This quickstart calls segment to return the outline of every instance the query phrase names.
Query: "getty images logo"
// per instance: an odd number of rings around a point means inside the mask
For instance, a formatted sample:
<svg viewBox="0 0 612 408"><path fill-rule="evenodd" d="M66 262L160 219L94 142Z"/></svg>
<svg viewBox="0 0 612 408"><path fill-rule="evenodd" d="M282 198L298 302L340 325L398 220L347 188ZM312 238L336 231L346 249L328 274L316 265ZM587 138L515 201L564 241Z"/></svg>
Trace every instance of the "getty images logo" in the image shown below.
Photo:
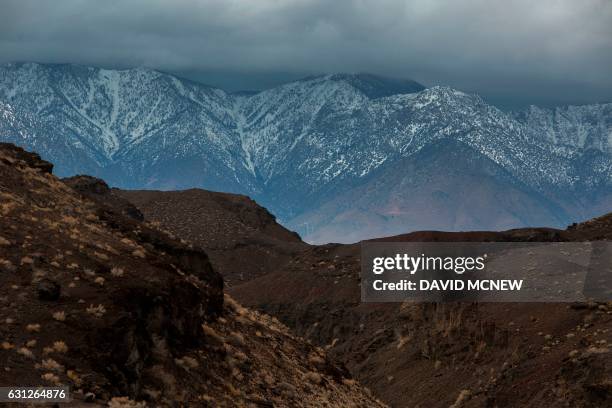
<svg viewBox="0 0 612 408"><path fill-rule="evenodd" d="M477 257L455 257L427 256L423 253L419 256L414 257L405 253L403 254L397 254L392 257L374 257L372 264L372 272L376 275L382 274L386 271L392 271L405 272L412 275L419 271L452 271L458 274L462 274L467 271L481 271L485 269L485 263L487 258L487 254Z"/></svg>

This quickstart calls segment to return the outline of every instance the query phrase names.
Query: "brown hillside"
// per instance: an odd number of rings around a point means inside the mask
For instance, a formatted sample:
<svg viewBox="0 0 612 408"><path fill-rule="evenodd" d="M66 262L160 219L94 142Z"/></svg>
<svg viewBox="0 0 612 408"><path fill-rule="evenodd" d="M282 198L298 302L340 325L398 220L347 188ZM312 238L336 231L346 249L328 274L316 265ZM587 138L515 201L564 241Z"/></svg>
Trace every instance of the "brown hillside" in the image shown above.
<svg viewBox="0 0 612 408"><path fill-rule="evenodd" d="M335 358L346 364L350 371L393 407L432 406L447 407L461 400L460 406L570 406L599 407L612 405L612 356L609 345L612 340L612 304L433 304L429 303L381 304L360 304L359 267L359 245L330 245L314 248L299 255L284 270L273 272L233 289L232 294L243 303L276 316L299 333L326 347ZM528 241L612 239L612 214L565 230L527 229L500 232L447 233L441 232L420 232L389 238L389 241Z"/></svg>
<svg viewBox="0 0 612 408"><path fill-rule="evenodd" d="M149 191L132 191L114 190L114 193L127 199L138 207L149 221L156 223L177 236L187 240L204 249L210 257L213 265L222 272L228 286L232 286L279 268L290 260L294 255L307 247L296 233L288 230L277 223L275 217L248 197L234 194L212 192L198 189L171 192Z"/></svg>
<svg viewBox="0 0 612 408"><path fill-rule="evenodd" d="M276 316L295 331L323 347L380 397L394 407L503 406L573 406L596 407L612 405L612 359L608 345L612 340L612 304L364 304L360 302L359 263L359 244L347 245L330 244L322 246L301 246L284 262L269 261L279 259L274 246L269 248L268 259L259 257L250 261L260 265L268 265L267 273L249 275L250 280L229 289L233 296L245 304ZM612 239L612 214L561 230L541 228L456 233L433 231L424 231L380 239L390 241L569 241ZM170 205L157 205L156 193L152 193L144 207L135 202L148 219L154 220L185 239L197 241L203 246L211 244L198 239L198 229L178 211L168 217ZM218 254L219 269L226 277L241 274L241 266L222 259L235 256L231 249ZM211 211L200 211L199 223L216 218ZM287 254L285 244L276 240L280 253ZM226 206L224 216L232 220L232 210ZM183 205L193 208L202 205L191 202ZM235 241L240 235L226 238ZM203 201L212 199L201 194Z"/></svg>
<svg viewBox="0 0 612 408"><path fill-rule="evenodd" d="M375 406L380 405L341 369L327 359L323 350L305 343L273 318L245 309L223 294L223 279L211 266L205 253L173 238L123 211L130 208L118 199L102 204L86 197L93 192L88 188L74 190L50 173L52 166L37 156L3 143L0 147L0 300L0 386L69 385L77 406L86 401L94 405L131 406L279 406ZM106 186L96 182L95 195L103 196ZM91 180L73 180L78 186L91 185Z"/></svg>

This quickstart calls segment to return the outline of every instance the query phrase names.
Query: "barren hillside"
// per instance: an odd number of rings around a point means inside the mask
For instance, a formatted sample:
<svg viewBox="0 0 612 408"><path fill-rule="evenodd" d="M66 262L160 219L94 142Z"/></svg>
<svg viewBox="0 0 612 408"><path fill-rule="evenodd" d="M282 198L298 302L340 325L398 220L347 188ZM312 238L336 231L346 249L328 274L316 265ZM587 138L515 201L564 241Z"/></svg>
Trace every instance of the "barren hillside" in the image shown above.
<svg viewBox="0 0 612 408"><path fill-rule="evenodd" d="M541 406L548 405L598 407L612 403L612 363L609 344L612 340L612 304L364 304L360 302L359 259L359 244L348 245L302 246L290 253L290 259L279 263L268 261L279 257L274 246L269 248L269 258L251 258L253 264L272 266L265 274L253 275L228 289L240 302L277 317L294 331L326 349L335 360L343 364L378 396L393 407L434 406ZM538 228L512 230L501 232L482 231L459 233L424 231L381 239L390 241L572 241L612 239L612 214L561 230ZM205 246L210 244L194 235L192 223L182 220L183 212L176 211L167 219L171 206L162 203L175 193L169 192L157 203L156 193L150 193L148 201L141 208L147 218L155 221L182 237ZM185 201L182 208L189 207L188 215L198 213L200 225L220 217L207 210L210 204ZM219 269L223 275L234 276L242 270L230 262L234 254L229 250L220 254ZM279 253L287 254L285 243L277 241ZM215 193L200 195L199 200L211 200ZM233 219L231 208L225 206L225 217Z"/></svg>
<svg viewBox="0 0 612 408"><path fill-rule="evenodd" d="M376 406L380 404L343 369L327 360L325 351L303 341L275 319L242 307L223 293L223 279L212 267L205 253L142 222L132 206L117 196L104 196L110 191L104 183L87 179L72 179L75 190L51 174L52 165L14 146L2 144L0 150L0 277L2 281L0 297L0 365L0 386L11 386L64 384L70 386L75 406L84 403L118 406L280 406ZM107 198L96 202L95 196Z"/></svg>

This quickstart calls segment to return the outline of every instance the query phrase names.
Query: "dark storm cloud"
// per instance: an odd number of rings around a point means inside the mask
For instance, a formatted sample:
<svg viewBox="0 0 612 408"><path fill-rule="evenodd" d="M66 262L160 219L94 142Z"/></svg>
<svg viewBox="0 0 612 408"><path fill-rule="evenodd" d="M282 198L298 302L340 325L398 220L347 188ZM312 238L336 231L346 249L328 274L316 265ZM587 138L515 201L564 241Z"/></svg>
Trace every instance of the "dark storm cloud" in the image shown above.
<svg viewBox="0 0 612 408"><path fill-rule="evenodd" d="M390 76L409 77L431 84L446 84L487 95L504 103L504 99L556 100L562 102L612 100L612 2L605 0L541 0L537 1L451 0L395 0L361 1L335 0L231 0L227 1L177 0L108 1L60 0L51 1L5 0L0 3L0 62L17 61L68 62L116 67L142 66L206 77L206 73L252 76L346 71L366 71Z"/></svg>

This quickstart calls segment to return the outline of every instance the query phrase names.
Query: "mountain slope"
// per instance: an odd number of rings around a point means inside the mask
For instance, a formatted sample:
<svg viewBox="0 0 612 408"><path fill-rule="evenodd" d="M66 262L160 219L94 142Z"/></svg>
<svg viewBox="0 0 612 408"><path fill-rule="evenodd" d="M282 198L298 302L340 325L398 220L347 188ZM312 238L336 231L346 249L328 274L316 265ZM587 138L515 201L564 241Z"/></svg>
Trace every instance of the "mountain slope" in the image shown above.
<svg viewBox="0 0 612 408"><path fill-rule="evenodd" d="M373 237L405 233L409 230L421 230L425 229L455 231L478 230L484 225L496 230L503 230L522 225L558 226L564 223L569 217L565 210L543 194L520 182L501 167L464 144L453 140L444 140L429 144L405 161L383 166L354 188L337 195L322 205L295 218L287 225L291 228L306 225L313 231L308 237L315 242L336 242L341 231L343 235L342 242L355 242Z"/></svg>
<svg viewBox="0 0 612 408"><path fill-rule="evenodd" d="M342 367L331 363L324 351L306 343L273 318L244 308L223 293L223 279L212 267L206 254L141 221L131 205L111 191L104 182L85 177L68 180L70 187L51 174L52 165L12 145L0 144L0 296L2 325L0 331L1 386L65 385L70 387L72 406L82 406L85 401L95 406L178 406L225 407L246 406L383 406L349 376Z"/></svg>
<svg viewBox="0 0 612 408"><path fill-rule="evenodd" d="M0 105L4 114L0 124L0 138L39 150L44 157L57 162L60 176L87 173L107 179L111 185L127 188L170 189L202 188L250 195L310 241L324 239L346 241L347 229L315 231L320 219L343 216L334 212L341 197L355 196L377 176L379 186L385 183L384 175L409 169L421 150L435 144L448 143L447 151L458 142L476 162L489 162L514 185L521 185L528 200L504 211L514 214L512 227L525 226L534 202L542 202L540 224L558 226L593 216L612 207L612 177L611 104L564 108L553 112L533 108L527 112L507 114L487 104L479 97L445 87L424 88L413 81L391 80L365 74L340 74L312 77L253 94L233 94L151 70L137 69L118 71L71 65L11 64L0 67ZM372 216L393 217L379 208L393 206L398 197L388 193L397 187L391 184L378 189L377 203L350 209ZM351 228L360 237L366 236L369 225L356 218ZM483 196L482 206L490 213L500 201ZM420 227L407 220L396 225L405 231ZM455 175L454 162L446 162L442 173ZM499 225L482 221L480 228L495 228ZM460 228L460 224L444 224L445 229ZM460 185L464 180L457 178L449 183ZM447 205L442 211L449 213L454 210ZM471 214L456 216L475 219ZM501 186L508 180L496 180Z"/></svg>
<svg viewBox="0 0 612 408"><path fill-rule="evenodd" d="M90 171L91 175L106 176L113 184L137 186L172 186L173 180L192 174L191 183L204 183L211 188L239 188L240 182L249 184L249 174L240 174L243 167L234 153L239 148L232 127L231 112L233 100L224 92L150 70L139 69L124 71L117 71L71 65L14 64L0 69L0 99L37 117L38 121L34 129L45 135L55 135L58 140L42 152L45 157L58 163L58 175L71 175ZM29 140L7 134L8 141L24 144ZM66 155L66 150L79 161L56 160ZM167 166L175 169L172 174L163 174Z"/></svg>
<svg viewBox="0 0 612 408"><path fill-rule="evenodd" d="M274 216L248 197L237 195L199 190L173 191L164 192L158 191L114 190L117 194L133 203L144 215L146 219L159 225L173 234L189 241L205 250L216 270L224 270L224 279L228 287L277 269L287 262L298 252L308 247L297 234L286 229L277 223Z"/></svg>

